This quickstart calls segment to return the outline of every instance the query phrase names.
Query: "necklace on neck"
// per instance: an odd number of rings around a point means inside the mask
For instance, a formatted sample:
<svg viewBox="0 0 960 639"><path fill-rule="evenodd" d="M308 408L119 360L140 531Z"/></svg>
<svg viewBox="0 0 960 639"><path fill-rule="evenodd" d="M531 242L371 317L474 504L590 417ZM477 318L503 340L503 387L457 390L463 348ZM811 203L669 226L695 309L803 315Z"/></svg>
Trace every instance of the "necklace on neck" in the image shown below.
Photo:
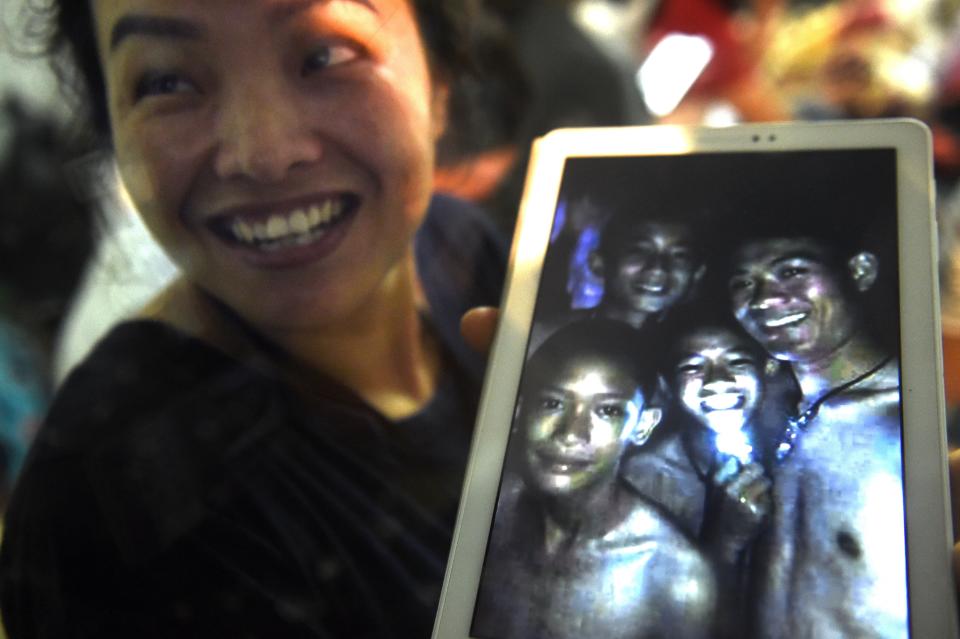
<svg viewBox="0 0 960 639"><path fill-rule="evenodd" d="M776 450L776 457L778 462L783 461L792 451L795 447L798 439L802 433L806 431L810 422L815 419L820 409L825 402L872 376L884 367L893 359L892 355L886 357L877 364L862 374L827 391L797 416L788 418L788 424Z"/></svg>

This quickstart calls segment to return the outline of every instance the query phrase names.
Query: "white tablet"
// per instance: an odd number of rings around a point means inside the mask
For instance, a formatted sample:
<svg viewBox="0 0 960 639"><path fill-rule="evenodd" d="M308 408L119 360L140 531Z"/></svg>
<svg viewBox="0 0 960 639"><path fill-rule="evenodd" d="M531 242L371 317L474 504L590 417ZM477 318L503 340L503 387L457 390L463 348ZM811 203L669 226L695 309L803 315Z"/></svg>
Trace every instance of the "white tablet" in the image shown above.
<svg viewBox="0 0 960 639"><path fill-rule="evenodd" d="M721 128L638 127L555 131L535 145L514 244L507 292L493 348L434 637L438 639L506 639L746 637L822 638L855 637L942 639L955 636L955 601L950 568L951 533L948 504L929 131L919 122L902 120L844 123L750 125Z"/></svg>

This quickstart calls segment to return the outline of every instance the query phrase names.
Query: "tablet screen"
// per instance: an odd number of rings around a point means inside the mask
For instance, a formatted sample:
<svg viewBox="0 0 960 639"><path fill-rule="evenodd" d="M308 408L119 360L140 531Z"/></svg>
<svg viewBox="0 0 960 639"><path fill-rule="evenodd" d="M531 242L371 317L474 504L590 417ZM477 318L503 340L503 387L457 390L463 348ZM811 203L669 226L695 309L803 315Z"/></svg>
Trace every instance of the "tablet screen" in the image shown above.
<svg viewBox="0 0 960 639"><path fill-rule="evenodd" d="M908 629L899 354L896 151L877 149L715 153L655 156L568 158L564 166L473 616L470 635L479 639L697 637L907 637Z"/></svg>

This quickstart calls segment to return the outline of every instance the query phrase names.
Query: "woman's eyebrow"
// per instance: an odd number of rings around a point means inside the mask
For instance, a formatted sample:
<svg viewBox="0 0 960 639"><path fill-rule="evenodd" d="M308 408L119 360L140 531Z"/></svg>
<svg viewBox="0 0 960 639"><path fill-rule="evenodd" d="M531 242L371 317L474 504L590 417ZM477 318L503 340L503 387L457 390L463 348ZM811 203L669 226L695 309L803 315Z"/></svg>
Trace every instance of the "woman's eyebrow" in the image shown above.
<svg viewBox="0 0 960 639"><path fill-rule="evenodd" d="M110 37L110 52L114 51L127 37L138 35L169 38L195 40L204 36L205 30L199 25L193 22L179 18L165 17L136 14L128 14L119 18L113 26Z"/></svg>
<svg viewBox="0 0 960 639"><path fill-rule="evenodd" d="M326 4L335 0L293 0L290 2L282 3L270 9L268 18L272 21L282 21L307 10L317 4ZM379 11L371 0L342 0L344 1L363 6L372 12L379 15Z"/></svg>
<svg viewBox="0 0 960 639"><path fill-rule="evenodd" d="M127 37L137 35L194 40L202 38L206 32L202 26L183 18L165 17L140 14L129 14L121 17L113 26L110 37L110 52L114 51ZM281 20L306 10L319 2L328 2L332 0L296 0L295 2L280 4L271 11L270 19ZM373 13L380 14L371 0L343 0L365 7Z"/></svg>

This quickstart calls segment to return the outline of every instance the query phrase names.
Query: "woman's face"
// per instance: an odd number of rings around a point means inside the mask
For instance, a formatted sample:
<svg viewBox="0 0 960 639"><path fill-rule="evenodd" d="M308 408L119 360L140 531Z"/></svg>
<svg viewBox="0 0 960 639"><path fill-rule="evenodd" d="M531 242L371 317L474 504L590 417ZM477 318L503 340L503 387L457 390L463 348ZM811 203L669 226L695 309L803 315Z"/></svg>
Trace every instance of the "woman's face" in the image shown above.
<svg viewBox="0 0 960 639"><path fill-rule="evenodd" d="M118 163L127 189L149 228L190 280L223 301L260 328L293 329L346 319L395 281L431 194L434 144L444 125L445 92L433 84L413 11L405 0L93 0L97 37L107 84L110 119Z"/></svg>

